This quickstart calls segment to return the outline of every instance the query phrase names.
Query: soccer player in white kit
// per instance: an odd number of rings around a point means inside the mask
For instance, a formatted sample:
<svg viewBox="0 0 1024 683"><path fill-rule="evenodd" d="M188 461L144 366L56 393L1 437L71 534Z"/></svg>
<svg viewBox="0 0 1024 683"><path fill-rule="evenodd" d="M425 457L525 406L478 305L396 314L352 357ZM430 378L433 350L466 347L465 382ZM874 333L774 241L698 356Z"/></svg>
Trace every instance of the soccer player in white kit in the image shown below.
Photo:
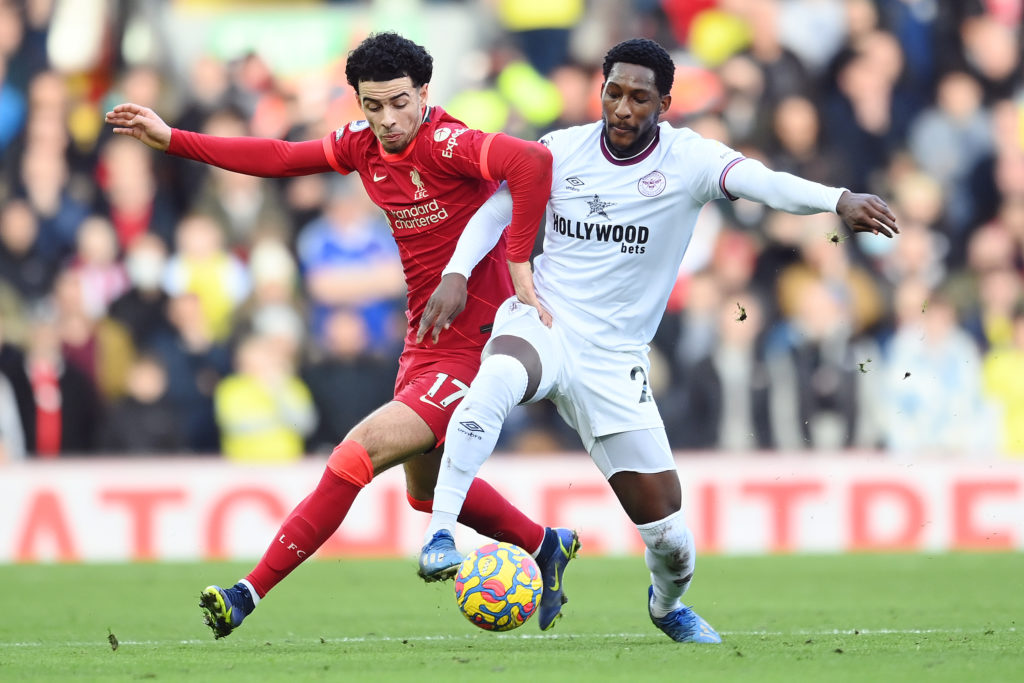
<svg viewBox="0 0 1024 683"><path fill-rule="evenodd" d="M898 231L893 214L879 197L828 187L769 169L721 143L657 120L669 109L674 66L666 51L651 40L633 39L616 45L605 55L601 122L551 132L540 141L552 151L554 175L546 216L543 253L536 258L531 278L530 263L509 263L517 293L498 310L481 368L448 426L445 453L434 494L432 518L420 558L420 573L427 581L450 577L462 559L451 536L469 484L493 449L505 418L516 404L548 399L576 431L643 539L651 577L647 608L653 622L676 642L721 642L713 627L680 601L692 578L695 561L694 539L684 519L678 474L649 381L648 343L654 336L703 204L716 199L741 197L798 215L834 211L855 231L891 236ZM511 199L504 187L485 203L470 222L422 318L419 334L437 339L465 303L466 279L475 265L494 244L511 218ZM576 553L576 538L563 552L565 563Z"/></svg>

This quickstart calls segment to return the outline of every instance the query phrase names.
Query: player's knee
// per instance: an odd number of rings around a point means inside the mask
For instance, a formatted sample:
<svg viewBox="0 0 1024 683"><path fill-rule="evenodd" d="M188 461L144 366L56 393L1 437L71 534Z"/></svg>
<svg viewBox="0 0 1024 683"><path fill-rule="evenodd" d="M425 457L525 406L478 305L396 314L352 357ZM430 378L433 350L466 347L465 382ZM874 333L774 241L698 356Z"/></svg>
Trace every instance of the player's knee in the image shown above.
<svg viewBox="0 0 1024 683"><path fill-rule="evenodd" d="M542 375L542 364L539 352L534 346L524 339L513 335L500 335L491 339L484 351L485 362L490 357L504 356L510 357L519 363L526 372L527 384L522 400L528 400L533 397L539 385Z"/></svg>
<svg viewBox="0 0 1024 683"><path fill-rule="evenodd" d="M372 479L374 475L374 468L367 450L358 442L351 440L344 440L333 450L325 466L336 475L360 487L367 485Z"/></svg>
<svg viewBox="0 0 1024 683"><path fill-rule="evenodd" d="M539 370L536 378L532 377L528 368L520 358L514 355L504 353L499 350L491 350L484 359L472 386L479 387L478 391L493 394L503 394L507 392L515 404L531 397L539 382Z"/></svg>

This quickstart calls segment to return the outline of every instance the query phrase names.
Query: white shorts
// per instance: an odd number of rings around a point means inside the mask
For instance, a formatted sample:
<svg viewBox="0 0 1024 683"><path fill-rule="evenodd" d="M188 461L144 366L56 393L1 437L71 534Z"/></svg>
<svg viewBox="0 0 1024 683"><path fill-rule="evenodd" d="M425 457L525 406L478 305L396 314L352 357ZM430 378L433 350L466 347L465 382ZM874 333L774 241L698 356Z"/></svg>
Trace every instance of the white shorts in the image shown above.
<svg viewBox="0 0 1024 683"><path fill-rule="evenodd" d="M542 378L531 403L545 398L552 401L565 421L578 432L587 451L592 453L596 437L636 430L663 429L663 423L649 384L649 359L644 351L612 351L596 346L556 320L550 329L540 321L537 310L511 297L497 311L491 338L503 335L522 337L538 350L542 366Z"/></svg>

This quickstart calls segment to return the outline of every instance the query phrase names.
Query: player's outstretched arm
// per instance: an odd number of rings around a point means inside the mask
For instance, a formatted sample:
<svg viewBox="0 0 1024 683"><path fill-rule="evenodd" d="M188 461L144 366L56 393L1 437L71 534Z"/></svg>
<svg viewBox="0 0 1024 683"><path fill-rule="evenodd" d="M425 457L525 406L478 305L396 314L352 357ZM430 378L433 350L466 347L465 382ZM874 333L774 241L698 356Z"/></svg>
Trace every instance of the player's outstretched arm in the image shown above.
<svg viewBox="0 0 1024 683"><path fill-rule="evenodd" d="M885 202L875 195L854 193L842 188L834 188L810 181L788 173L772 171L756 160L744 159L728 169L724 182L725 188L733 195L763 203L773 208L795 214L810 214L822 212L836 212L853 231L880 234L890 237L899 232L895 217Z"/></svg>
<svg viewBox="0 0 1024 683"><path fill-rule="evenodd" d="M134 137L150 147L159 151L166 151L169 147L171 135L171 127L164 122L157 114L150 109L133 103L124 103L116 106L105 115L105 123L114 126L113 133Z"/></svg>
<svg viewBox="0 0 1024 683"><path fill-rule="evenodd" d="M855 232L870 232L874 234L881 234L891 238L899 232L895 217L885 202L878 196L871 194L864 194L845 191L840 198L836 206L836 212L849 227Z"/></svg>

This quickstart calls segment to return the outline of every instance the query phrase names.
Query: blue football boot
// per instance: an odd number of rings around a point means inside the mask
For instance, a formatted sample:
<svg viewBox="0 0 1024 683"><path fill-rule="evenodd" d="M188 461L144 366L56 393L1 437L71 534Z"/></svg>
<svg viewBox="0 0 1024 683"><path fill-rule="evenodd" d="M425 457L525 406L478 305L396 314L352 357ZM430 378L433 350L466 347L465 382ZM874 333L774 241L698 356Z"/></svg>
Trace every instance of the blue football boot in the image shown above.
<svg viewBox="0 0 1024 683"><path fill-rule="evenodd" d="M454 578L464 558L457 549L452 534L445 529L441 529L423 546L419 559L418 575L426 582L432 582Z"/></svg>
<svg viewBox="0 0 1024 683"><path fill-rule="evenodd" d="M683 606L658 619L651 614L651 619L653 623L674 641L686 643L722 643L721 637L703 618L698 615L689 607ZM650 615L650 606L653 595L653 587L649 587L648 594L648 606Z"/></svg>
<svg viewBox="0 0 1024 683"><path fill-rule="evenodd" d="M202 591L199 604L202 610L205 622L212 630L216 639L222 638L228 635L241 624L244 619L251 611L251 607L247 608L245 604L251 605L253 600L247 595L243 595L248 589L243 586L237 586L227 589L212 584Z"/></svg>
<svg viewBox="0 0 1024 683"><path fill-rule="evenodd" d="M538 611L539 626L541 630L547 630L552 627L556 619L561 616L561 608L568 600L563 591L562 578L569 561L575 558L581 546L577 533L573 530L564 528L546 528L545 545L553 542L554 548L543 561L544 553L537 557L543 583L543 590ZM546 550L542 544L542 550Z"/></svg>

